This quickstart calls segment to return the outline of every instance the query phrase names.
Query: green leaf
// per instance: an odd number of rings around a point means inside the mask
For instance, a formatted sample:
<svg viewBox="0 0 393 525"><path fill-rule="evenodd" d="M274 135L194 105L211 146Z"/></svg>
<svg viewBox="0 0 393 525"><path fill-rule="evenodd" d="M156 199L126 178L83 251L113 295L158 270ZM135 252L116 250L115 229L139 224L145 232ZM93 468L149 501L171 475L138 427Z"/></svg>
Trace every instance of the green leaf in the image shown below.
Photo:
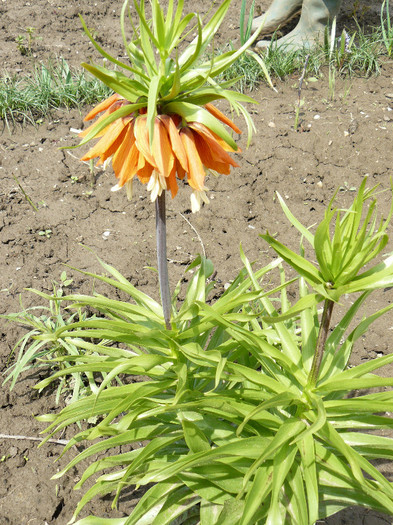
<svg viewBox="0 0 393 525"><path fill-rule="evenodd" d="M150 83L148 95L147 112L147 126L149 133L149 139L150 147L152 147L154 135L154 129L155 119L157 115L157 103L159 96L159 91L161 87L163 77L156 75L151 79Z"/></svg>
<svg viewBox="0 0 393 525"><path fill-rule="evenodd" d="M215 525L238 525L240 520L243 513L243 510L245 506L244 500L229 499L225 504L222 511Z"/></svg>
<svg viewBox="0 0 393 525"><path fill-rule="evenodd" d="M272 489L272 485L273 465L262 465L257 468L250 490L248 492L245 500L243 513L239 522L239 525L247 525L251 523L256 523L253 519L258 510L260 509L263 502L266 502L267 497ZM220 523L224 525L224 521Z"/></svg>
<svg viewBox="0 0 393 525"><path fill-rule="evenodd" d="M280 448L275 455L273 462L272 487L272 491L268 516L266 521L266 525L284 525L285 516L283 516L280 508L282 504L280 494L287 477L290 469L291 469L297 453L297 446L293 444Z"/></svg>
<svg viewBox="0 0 393 525"><path fill-rule="evenodd" d="M311 284L322 285L326 282L324 280L321 276L317 268L305 258L297 254L282 244L267 233L264 235L260 235L276 252L281 257Z"/></svg>
<svg viewBox="0 0 393 525"><path fill-rule="evenodd" d="M95 516L89 516L87 517L82 519L75 522L75 525L125 525L127 521L127 518L99 518Z"/></svg>
<svg viewBox="0 0 393 525"><path fill-rule="evenodd" d="M304 421L301 421L294 418L287 418L280 427L268 446L266 447L257 459L248 470L244 480L244 485L246 484L264 462L269 459L273 459L277 453L283 446L287 447L289 442L294 437L304 430L305 426Z"/></svg>
<svg viewBox="0 0 393 525"><path fill-rule="evenodd" d="M183 53L179 61L180 65L182 66L187 63L192 55L195 55L195 48L200 47L199 54L202 54L205 50L220 26L230 6L232 0L224 0L219 7L207 24L203 28L201 36L198 35L187 47ZM203 46L200 46L200 40L203 44ZM188 67L190 67L190 62ZM197 57L195 57L195 61Z"/></svg>
<svg viewBox="0 0 393 525"><path fill-rule="evenodd" d="M284 200L278 192L275 192L278 198L281 206L286 216L293 226L305 237L312 247L314 247L314 235L310 232L308 228L304 227L292 213L289 209Z"/></svg>
<svg viewBox="0 0 393 525"><path fill-rule="evenodd" d="M238 436L242 434L243 430L247 423L253 419L255 415L256 415L262 411L272 408L285 407L286 410L293 404L297 401L299 401L299 397L290 392L284 392L272 397L258 406L247 415L236 431L236 433Z"/></svg>
<svg viewBox="0 0 393 525"><path fill-rule="evenodd" d="M292 318L297 316L305 310L309 310L314 307L318 304L323 300L323 296L316 294L308 294L297 301L292 307L287 310L284 314L271 317L263 316L263 320L268 323L275 323L285 321Z"/></svg>
<svg viewBox="0 0 393 525"><path fill-rule="evenodd" d="M178 491L182 487L182 483L176 480L168 480L168 481L153 485L150 489L145 492L132 512L131 516L127 520L127 525L150 525L155 517L159 514L162 507L165 502L173 493Z"/></svg>
<svg viewBox="0 0 393 525"><path fill-rule="evenodd" d="M167 104L166 103L164 111L167 113L175 113L183 117L188 122L198 122L205 125L209 129L224 140L224 141L236 151L238 147L236 143L220 122L210 113L205 109L199 106L185 102L171 102Z"/></svg>
<svg viewBox="0 0 393 525"><path fill-rule="evenodd" d="M304 435L302 440L297 440L296 444L299 450L302 459L301 468L303 471L303 475L306 492L309 518L309 523L314 523L318 520L319 514L318 510L319 506L319 490L316 466L316 460L314 438L311 434Z"/></svg>
<svg viewBox="0 0 393 525"><path fill-rule="evenodd" d="M111 71L101 66L95 65L95 66L85 63L80 64L93 75L115 92L122 96L124 98L134 104L138 98L143 96L147 98L148 92L146 86L135 80L129 78L120 72L116 71Z"/></svg>
<svg viewBox="0 0 393 525"><path fill-rule="evenodd" d="M223 509L223 505L218 505L206 500L202 500L200 507L200 525L216 525L219 516Z"/></svg>
<svg viewBox="0 0 393 525"><path fill-rule="evenodd" d="M84 21L83 17L79 14L79 17L82 24L84 30L93 45L102 56L111 62L121 67L130 71L134 71L132 70L134 69L113 57L109 54L101 47L99 45L94 39L91 34Z"/></svg>
<svg viewBox="0 0 393 525"><path fill-rule="evenodd" d="M340 349L340 344L345 332L359 309L372 291L368 291L363 293L351 306L341 319L328 337L325 345L325 349L320 371L320 375L321 381L334 373L335 368L338 364ZM346 346L351 338L351 345L355 338L349 336L344 344ZM346 359L340 359L341 363L346 363ZM342 371L345 365L342 366Z"/></svg>
<svg viewBox="0 0 393 525"><path fill-rule="evenodd" d="M185 523L181 518L184 514L188 517L193 518L191 517L199 515L199 510L198 505L200 498L194 494L186 485L171 494L166 498L164 503L153 521L147 521L145 517L142 521L147 525L171 525L177 522L177 519L181 519L181 523ZM195 507L194 512L186 512L194 507ZM138 521L137 525L141 523L141 521Z"/></svg>

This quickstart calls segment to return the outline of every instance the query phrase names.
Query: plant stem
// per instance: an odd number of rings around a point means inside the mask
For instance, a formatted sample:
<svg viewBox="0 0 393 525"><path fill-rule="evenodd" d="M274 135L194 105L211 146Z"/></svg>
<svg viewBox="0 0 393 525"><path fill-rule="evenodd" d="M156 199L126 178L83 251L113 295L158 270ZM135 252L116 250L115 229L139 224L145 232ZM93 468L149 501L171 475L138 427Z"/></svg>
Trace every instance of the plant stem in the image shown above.
<svg viewBox="0 0 393 525"><path fill-rule="evenodd" d="M309 378L308 384L312 387L316 385L325 348L326 341L330 325L334 302L331 300L326 299L324 305L320 328L319 330L317 343Z"/></svg>
<svg viewBox="0 0 393 525"><path fill-rule="evenodd" d="M161 195L156 198L156 228L157 250L157 255L159 278L161 299L163 310L166 329L171 330L170 316L171 318L171 304L169 284L167 260L166 247L166 218L165 195L165 191L163 191Z"/></svg>

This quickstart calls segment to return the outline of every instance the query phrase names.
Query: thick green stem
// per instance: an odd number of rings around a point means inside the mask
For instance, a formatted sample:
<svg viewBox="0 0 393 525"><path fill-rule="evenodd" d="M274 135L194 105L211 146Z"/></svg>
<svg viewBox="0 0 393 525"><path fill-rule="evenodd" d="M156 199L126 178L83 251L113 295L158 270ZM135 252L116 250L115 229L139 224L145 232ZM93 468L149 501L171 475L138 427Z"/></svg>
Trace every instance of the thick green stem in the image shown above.
<svg viewBox="0 0 393 525"><path fill-rule="evenodd" d="M170 320L171 316L171 301L169 284L168 271L166 248L166 218L165 195L165 191L163 191L161 195L156 198L156 227L157 249L157 256L159 277L161 300L163 309L165 324L167 329L170 330L171 326Z"/></svg>
<svg viewBox="0 0 393 525"><path fill-rule="evenodd" d="M310 373L308 382L309 386L314 387L316 384L318 378L321 365L327 337L330 325L334 302L330 300L326 299L324 305L320 328L319 330L317 343L312 365Z"/></svg>

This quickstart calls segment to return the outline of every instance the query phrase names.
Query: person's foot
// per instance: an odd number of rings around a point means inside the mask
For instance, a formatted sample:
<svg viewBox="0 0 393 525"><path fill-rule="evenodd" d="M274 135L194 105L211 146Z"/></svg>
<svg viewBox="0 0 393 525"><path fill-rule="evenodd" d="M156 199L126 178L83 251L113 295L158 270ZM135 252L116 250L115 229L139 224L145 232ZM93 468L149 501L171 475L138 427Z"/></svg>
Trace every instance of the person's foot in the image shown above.
<svg viewBox="0 0 393 525"><path fill-rule="evenodd" d="M281 47L283 50L291 52L306 47L311 48L323 38L323 28L321 28L321 32L315 31L304 31L298 25L295 29L286 35L274 41L266 40L261 40L256 43L256 47L262 49L268 49L271 45L275 48Z"/></svg>
<svg viewBox="0 0 393 525"><path fill-rule="evenodd" d="M273 45L291 51L305 47L312 47L317 42L323 38L325 28L329 21L333 19L338 13L340 6L340 0L303 0L301 14L299 22L293 31L276 41ZM256 45L260 48L267 48L271 46L271 41L261 40Z"/></svg>
<svg viewBox="0 0 393 525"><path fill-rule="evenodd" d="M255 32L262 25L261 35L273 34L278 28L284 26L301 12L302 0L273 0L273 1L267 12L253 20L252 31Z"/></svg>

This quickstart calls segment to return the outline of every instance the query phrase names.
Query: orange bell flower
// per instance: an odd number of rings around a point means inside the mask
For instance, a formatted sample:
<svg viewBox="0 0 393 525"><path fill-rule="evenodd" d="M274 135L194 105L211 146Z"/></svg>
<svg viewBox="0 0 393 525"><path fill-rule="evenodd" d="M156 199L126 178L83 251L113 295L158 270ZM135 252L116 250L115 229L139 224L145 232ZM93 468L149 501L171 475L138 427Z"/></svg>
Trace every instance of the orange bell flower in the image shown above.
<svg viewBox="0 0 393 525"><path fill-rule="evenodd" d="M142 109L113 121L95 135L100 139L80 160L87 161L98 157L98 166L111 158L113 169L118 182L111 190L115 191L125 186L128 198L132 198L134 177L137 176L142 183L146 184L153 202L165 190L170 190L173 199L176 195L178 190L177 178L183 181L184 177L193 190L191 198L192 212L199 211L202 202L209 203L206 193L205 180L207 171L211 170L217 173L228 175L231 167L239 166L228 153L236 151L201 122L185 122L178 114L160 114L155 117L153 140L150 146L146 109ZM91 110L84 120L91 120L101 113L96 122L79 134L84 137L100 124L109 115L129 102L118 94L114 94ZM242 132L235 124L209 102L204 107L216 118L233 129L237 134Z"/></svg>

